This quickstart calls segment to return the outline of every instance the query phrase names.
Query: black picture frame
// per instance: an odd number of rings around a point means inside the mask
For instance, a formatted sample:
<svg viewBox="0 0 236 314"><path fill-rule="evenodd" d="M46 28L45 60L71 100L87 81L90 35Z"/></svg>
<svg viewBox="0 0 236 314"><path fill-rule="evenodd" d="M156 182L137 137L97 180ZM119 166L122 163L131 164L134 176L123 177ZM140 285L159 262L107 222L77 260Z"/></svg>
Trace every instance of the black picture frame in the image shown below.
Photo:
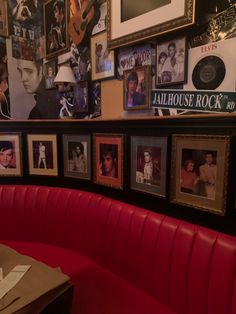
<svg viewBox="0 0 236 314"><path fill-rule="evenodd" d="M158 42L156 46L156 86L159 87L169 86L181 84L185 83L187 80L187 63L188 55L186 35L181 37L175 38L161 42Z"/></svg>

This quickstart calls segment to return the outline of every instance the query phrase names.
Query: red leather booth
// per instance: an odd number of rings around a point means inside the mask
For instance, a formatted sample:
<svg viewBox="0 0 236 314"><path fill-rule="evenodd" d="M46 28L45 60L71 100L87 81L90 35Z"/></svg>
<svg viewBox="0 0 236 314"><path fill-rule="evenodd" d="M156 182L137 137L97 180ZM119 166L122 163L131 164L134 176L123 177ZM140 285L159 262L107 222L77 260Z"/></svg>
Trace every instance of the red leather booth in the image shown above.
<svg viewBox="0 0 236 314"><path fill-rule="evenodd" d="M73 309L74 314L229 314L236 314L236 238L205 228L178 220L93 193L76 190L51 187L0 185L0 243L6 244L23 254L31 256L53 267L60 267L64 273L69 275L74 286Z"/></svg>

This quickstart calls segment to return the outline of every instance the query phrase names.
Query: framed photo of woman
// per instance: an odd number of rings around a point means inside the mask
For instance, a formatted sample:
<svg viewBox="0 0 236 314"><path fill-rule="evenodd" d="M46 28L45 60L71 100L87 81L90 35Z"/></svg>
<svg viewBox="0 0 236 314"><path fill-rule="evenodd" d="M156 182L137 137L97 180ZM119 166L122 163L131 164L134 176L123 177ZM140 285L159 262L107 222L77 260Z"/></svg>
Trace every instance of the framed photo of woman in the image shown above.
<svg viewBox="0 0 236 314"><path fill-rule="evenodd" d="M141 136L131 136L131 155L130 159L131 179L131 189L152 194L160 196L165 197L166 191L166 170L167 148L167 137L159 137L151 136L153 137Z"/></svg>
<svg viewBox="0 0 236 314"><path fill-rule="evenodd" d="M64 177L70 177L89 180L91 179L91 144L90 135L65 134L63 136L63 151Z"/></svg>
<svg viewBox="0 0 236 314"><path fill-rule="evenodd" d="M150 66L141 66L130 70L124 71L123 81L124 81L123 87L124 97L124 110L133 110L148 109L150 106L150 102L151 80L151 71Z"/></svg>
<svg viewBox="0 0 236 314"><path fill-rule="evenodd" d="M172 165L171 172L172 176L171 181L171 200L172 202L211 212L220 215L224 215L226 210L227 191L229 160L230 140L230 136L198 135L173 135L172 148Z"/></svg>
<svg viewBox="0 0 236 314"><path fill-rule="evenodd" d="M94 159L94 179L95 183L112 187L118 189L123 189L123 148L124 134L94 134L94 155L93 153Z"/></svg>

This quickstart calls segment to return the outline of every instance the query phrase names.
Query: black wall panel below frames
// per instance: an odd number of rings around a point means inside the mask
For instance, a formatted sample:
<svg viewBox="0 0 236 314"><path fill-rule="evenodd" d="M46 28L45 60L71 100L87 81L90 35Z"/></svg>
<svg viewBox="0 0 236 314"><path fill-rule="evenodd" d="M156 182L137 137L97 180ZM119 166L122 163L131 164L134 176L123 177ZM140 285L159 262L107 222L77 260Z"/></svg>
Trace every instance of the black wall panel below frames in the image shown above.
<svg viewBox="0 0 236 314"><path fill-rule="evenodd" d="M150 117L134 119L100 120L89 120L85 121L71 120L60 121L56 120L24 121L0 121L0 133L20 133L22 138L22 176L0 176L0 184L15 184L44 185L65 187L85 190L94 192L139 206L187 221L196 223L217 230L236 235L236 213L235 206L236 166L233 161L236 160L236 114L214 114L168 117ZM218 136L228 136L231 140L231 144L229 154L229 176L227 182L227 192L228 190L226 211L224 216L200 210L190 206L172 203L170 199L171 177L171 163L172 153L171 146L174 133L176 135L206 135L211 137ZM90 166L93 174L93 133L116 134L124 134L124 162L123 166L124 184L123 190L119 190L108 186L103 186L95 183L92 175L90 180L85 180L82 178L64 176L63 165L63 135L91 136L91 161ZM131 169L133 165L131 158L131 136L152 137L167 137L166 172L166 196L162 197L158 195L153 194L131 189ZM29 174L27 139L27 134L55 134L57 138L58 170L58 176L42 176Z"/></svg>

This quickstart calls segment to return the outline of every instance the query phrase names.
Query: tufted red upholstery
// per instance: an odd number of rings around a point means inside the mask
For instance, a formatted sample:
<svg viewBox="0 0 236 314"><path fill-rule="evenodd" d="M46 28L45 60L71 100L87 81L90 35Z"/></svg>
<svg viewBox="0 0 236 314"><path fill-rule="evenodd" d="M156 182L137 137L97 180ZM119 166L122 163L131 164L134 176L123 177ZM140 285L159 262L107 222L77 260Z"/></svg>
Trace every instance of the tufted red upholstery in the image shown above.
<svg viewBox="0 0 236 314"><path fill-rule="evenodd" d="M75 298L85 298L74 305L74 313L104 313L132 313L224 314L236 314L236 238L133 206L92 193L75 190L48 187L30 186L0 186L0 242L9 244L24 254L30 255L56 267L58 262L63 270L72 276L77 287ZM70 261L74 267L78 266L78 278L70 268ZM119 308L124 301L126 310ZM79 258L72 256L76 253L81 259L81 267ZM75 310L76 305L80 306L80 311ZM85 296L87 288L89 293Z"/></svg>

